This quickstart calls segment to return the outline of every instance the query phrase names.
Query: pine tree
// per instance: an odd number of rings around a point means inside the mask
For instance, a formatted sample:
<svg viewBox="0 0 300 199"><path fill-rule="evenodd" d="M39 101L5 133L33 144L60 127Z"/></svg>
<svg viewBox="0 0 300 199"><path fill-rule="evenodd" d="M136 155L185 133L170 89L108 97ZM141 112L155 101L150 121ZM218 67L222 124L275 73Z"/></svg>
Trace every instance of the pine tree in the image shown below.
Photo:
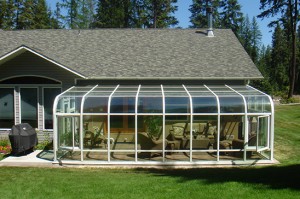
<svg viewBox="0 0 300 199"><path fill-rule="evenodd" d="M51 25L51 12L48 7L47 9L46 1L44 0L36 0L36 4L34 10L34 22L33 29L45 29L52 28Z"/></svg>
<svg viewBox="0 0 300 199"><path fill-rule="evenodd" d="M280 91L286 92L286 88L288 87L289 83L288 71L289 57L290 52L288 50L287 42L287 38L284 31L279 23L278 22L274 32L272 40L272 60L271 64L272 68L270 68L270 75L271 83L273 86L275 91L279 92Z"/></svg>
<svg viewBox="0 0 300 199"><path fill-rule="evenodd" d="M33 29L35 25L34 17L35 13L35 8L34 10L35 4L34 0L26 0L23 2L19 1L18 13L17 24L17 29Z"/></svg>
<svg viewBox="0 0 300 199"><path fill-rule="evenodd" d="M95 16L95 20L93 24L93 27L104 28L126 28L130 27L130 22L131 4L130 0L99 0L97 4L96 14Z"/></svg>
<svg viewBox="0 0 300 199"><path fill-rule="evenodd" d="M262 35L257 22L255 17L253 17L252 20L250 29L251 33L251 47L252 49L250 55L255 64L256 62L257 64L259 57L259 52L260 46Z"/></svg>
<svg viewBox="0 0 300 199"><path fill-rule="evenodd" d="M272 66L272 49L270 46L264 47L266 46L262 46L259 56L257 64L256 64L258 68L262 74L264 78L265 79L259 80L251 81L251 85L266 93L273 94L274 94L274 90L270 76L270 71L271 71L270 67Z"/></svg>
<svg viewBox="0 0 300 199"><path fill-rule="evenodd" d="M285 28L287 31L287 36L288 40L291 40L289 48L292 49L290 56L290 61L289 74L289 78L290 80L289 85L288 98L292 97L293 96L295 87L297 70L297 40L296 35L297 29L297 25L299 18L299 9L298 11L299 1L297 0L260 0L260 5L261 3L260 9L263 10L261 14L258 17L264 18L276 15L282 15L278 18L279 19L274 21L269 24L271 26L276 26L277 22L287 21L286 25L288 25L289 26Z"/></svg>
<svg viewBox="0 0 300 199"><path fill-rule="evenodd" d="M16 9L15 5L14 0L3 0L5 1L0 1L0 27L1 29L10 30L15 29L16 21L15 23L16 14L15 16Z"/></svg>
<svg viewBox="0 0 300 199"><path fill-rule="evenodd" d="M171 26L175 26L178 22L174 15L173 17L172 14L177 10L177 6L174 4L178 1L176 0L144 0L144 6L145 12L144 10L145 16L146 21L145 19L144 27L149 28L166 28Z"/></svg>
<svg viewBox="0 0 300 199"><path fill-rule="evenodd" d="M193 2L189 9L189 10L191 13L190 22L193 24L189 27L194 28L207 28L208 26L208 19L206 11L206 8L211 7L213 8L213 23L215 28L220 27L219 9L220 7L220 0L211 1L205 0L193 0Z"/></svg>
<svg viewBox="0 0 300 199"><path fill-rule="evenodd" d="M238 36L239 29L241 25L243 19L243 15L241 11L241 7L237 0L222 0L220 3L220 24L222 28L227 28L232 29L233 32Z"/></svg>

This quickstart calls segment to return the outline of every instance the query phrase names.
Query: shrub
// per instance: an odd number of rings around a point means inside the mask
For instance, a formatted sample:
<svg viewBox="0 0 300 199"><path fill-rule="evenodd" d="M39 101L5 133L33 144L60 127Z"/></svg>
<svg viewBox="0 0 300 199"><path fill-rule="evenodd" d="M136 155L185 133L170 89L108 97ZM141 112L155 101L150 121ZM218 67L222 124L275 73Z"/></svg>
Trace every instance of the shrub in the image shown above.
<svg viewBox="0 0 300 199"><path fill-rule="evenodd" d="M9 154L11 151L11 147L10 142L6 139L1 139L0 142L0 153L3 154Z"/></svg>

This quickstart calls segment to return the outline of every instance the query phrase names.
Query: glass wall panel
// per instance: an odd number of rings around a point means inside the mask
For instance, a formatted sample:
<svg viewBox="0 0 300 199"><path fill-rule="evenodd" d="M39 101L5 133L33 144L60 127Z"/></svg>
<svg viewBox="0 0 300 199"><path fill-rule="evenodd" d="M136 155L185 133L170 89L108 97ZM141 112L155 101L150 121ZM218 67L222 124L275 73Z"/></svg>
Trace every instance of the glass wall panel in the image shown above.
<svg viewBox="0 0 300 199"><path fill-rule="evenodd" d="M83 118L83 140L84 148L98 149L105 150L107 147L107 116L91 115L84 115Z"/></svg>
<svg viewBox="0 0 300 199"><path fill-rule="evenodd" d="M26 123L30 124L33 128L37 128L38 127L37 110L38 99L37 88L22 88L20 89L21 101L21 123Z"/></svg>
<svg viewBox="0 0 300 199"><path fill-rule="evenodd" d="M158 115L153 115L149 116L138 116L138 120L142 120L137 122L139 123L137 124L143 124L143 129L141 132L139 129L137 136L138 149L144 151L139 151L138 155L139 161L149 161L149 159L155 161L162 161L163 140L162 129L162 125L163 117Z"/></svg>
<svg viewBox="0 0 300 199"><path fill-rule="evenodd" d="M107 162L108 160L108 153L106 152L92 151L88 151L90 152L84 152L83 157L85 162L86 161L98 161Z"/></svg>
<svg viewBox="0 0 300 199"><path fill-rule="evenodd" d="M84 102L83 111L85 113L107 113L108 107L107 109L108 103L108 97L86 97Z"/></svg>
<svg viewBox="0 0 300 199"><path fill-rule="evenodd" d="M14 124L14 89L12 88L0 88L0 128L11 128Z"/></svg>
<svg viewBox="0 0 300 199"><path fill-rule="evenodd" d="M53 104L55 97L61 93L61 88L44 88L43 93L44 111L44 128L47 129L53 129Z"/></svg>
<svg viewBox="0 0 300 199"><path fill-rule="evenodd" d="M59 130L58 145L60 147L79 147L80 139L79 135L80 136L79 132L80 128L80 121L79 117L58 117L58 132Z"/></svg>
<svg viewBox="0 0 300 199"><path fill-rule="evenodd" d="M165 134L167 143L165 148L169 151L167 152L166 153L166 161L189 161L189 145L188 147L189 139L189 134L188 130L187 130L190 118L189 116L185 116L185 120L174 120L174 116L168 114L165 118ZM186 150L183 152L178 150Z"/></svg>
<svg viewBox="0 0 300 199"><path fill-rule="evenodd" d="M268 141L269 135L268 137L269 129L269 117L258 117L258 123L257 134L258 138L257 139L258 141L257 146L258 150L260 150L264 148L268 147Z"/></svg>
<svg viewBox="0 0 300 199"><path fill-rule="evenodd" d="M244 137L245 133L244 128L244 116L231 115L227 115L225 116L221 116L220 131L220 139L219 143L220 155L220 159L223 160L242 160L244 156ZM217 142L215 142L214 147L216 150L217 146Z"/></svg>

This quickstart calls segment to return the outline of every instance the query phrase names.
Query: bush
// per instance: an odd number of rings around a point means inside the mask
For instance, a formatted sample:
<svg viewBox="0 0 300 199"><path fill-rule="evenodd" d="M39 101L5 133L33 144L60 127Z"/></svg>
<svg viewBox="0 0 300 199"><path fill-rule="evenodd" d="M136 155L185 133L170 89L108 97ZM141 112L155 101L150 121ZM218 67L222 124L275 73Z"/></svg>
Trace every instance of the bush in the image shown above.
<svg viewBox="0 0 300 199"><path fill-rule="evenodd" d="M11 151L11 147L10 142L6 139L1 139L0 142L0 153L3 154L9 154Z"/></svg>

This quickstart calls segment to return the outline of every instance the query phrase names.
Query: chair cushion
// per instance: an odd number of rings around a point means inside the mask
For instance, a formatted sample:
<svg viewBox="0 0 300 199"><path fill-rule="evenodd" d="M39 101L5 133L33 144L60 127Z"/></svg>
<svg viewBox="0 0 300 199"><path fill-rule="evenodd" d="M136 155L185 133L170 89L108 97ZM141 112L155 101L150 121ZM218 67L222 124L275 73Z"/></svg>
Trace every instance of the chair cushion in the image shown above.
<svg viewBox="0 0 300 199"><path fill-rule="evenodd" d="M184 127L180 126L173 126L172 129L173 127L173 132L174 136L183 136L184 132Z"/></svg>

